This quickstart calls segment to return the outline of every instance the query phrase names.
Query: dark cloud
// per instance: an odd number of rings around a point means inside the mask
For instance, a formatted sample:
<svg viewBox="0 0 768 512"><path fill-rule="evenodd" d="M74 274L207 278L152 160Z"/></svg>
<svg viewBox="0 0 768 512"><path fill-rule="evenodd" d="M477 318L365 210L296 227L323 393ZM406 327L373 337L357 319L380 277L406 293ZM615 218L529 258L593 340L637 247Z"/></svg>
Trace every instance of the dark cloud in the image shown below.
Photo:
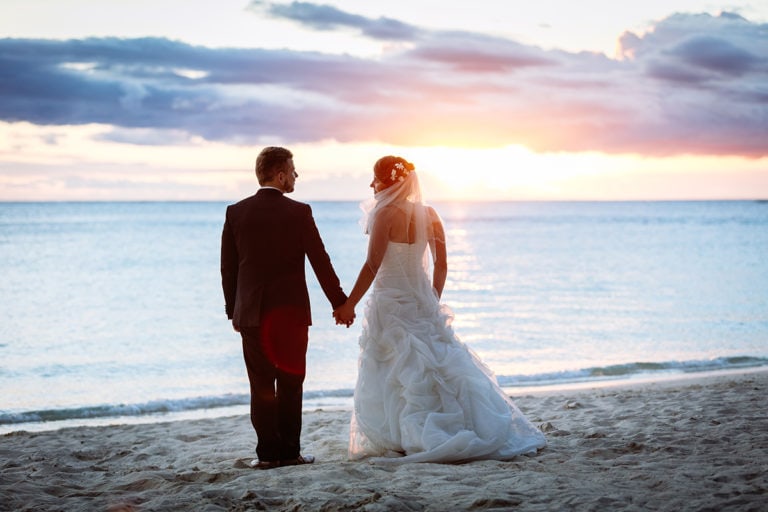
<svg viewBox="0 0 768 512"><path fill-rule="evenodd" d="M325 140L419 144L494 146L520 143L539 151L579 151L630 152L658 155L689 153L764 156L768 154L768 28L732 14L718 16L677 14L656 23L645 35L625 33L620 40L624 58L618 61L599 54L546 50L501 38L466 32L427 31L395 22L388 38L408 43L376 58L284 50L228 48L212 49L159 38L130 39L100 38L62 41L0 38L0 119L48 125L107 124L115 126L114 140L144 145L199 136L212 140L252 143L264 138L292 143ZM393 20L364 18L330 7L298 2L279 7L268 4L272 14L320 29L356 28L366 37L381 38L375 27L385 27Z"/></svg>
<svg viewBox="0 0 768 512"><path fill-rule="evenodd" d="M722 74L739 76L752 70L761 63L761 59L756 56L749 51L720 38L697 35L683 42L671 50L670 54L679 57L681 61L689 65L702 68Z"/></svg>
<svg viewBox="0 0 768 512"><path fill-rule="evenodd" d="M255 10L266 9L267 13L275 17L291 20L318 30L335 30L339 28L354 28L364 35L373 39L399 41L410 41L416 39L421 31L417 27L389 18L381 17L377 19L372 19L342 11L332 6L315 4L303 2L293 2L289 4L274 4L257 1L251 3L251 8Z"/></svg>
<svg viewBox="0 0 768 512"><path fill-rule="evenodd" d="M457 32L455 33L442 33L426 41L407 53L410 57L420 61L431 62L450 67L457 71L478 72L506 72L521 68L554 65L555 60L538 49L526 46L510 41Z"/></svg>

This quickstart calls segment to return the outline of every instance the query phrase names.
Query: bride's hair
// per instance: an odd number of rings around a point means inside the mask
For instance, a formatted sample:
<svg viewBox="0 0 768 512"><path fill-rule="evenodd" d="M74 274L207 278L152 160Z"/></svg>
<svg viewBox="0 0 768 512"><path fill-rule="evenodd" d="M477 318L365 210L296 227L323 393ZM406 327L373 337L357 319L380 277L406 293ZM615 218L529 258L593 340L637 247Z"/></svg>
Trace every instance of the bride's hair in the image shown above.
<svg viewBox="0 0 768 512"><path fill-rule="evenodd" d="M414 204L422 204L421 189L414 165L401 157L389 155L379 158L374 165L374 175L384 186L370 199L363 202L360 206L364 213L364 217L361 221L366 233L370 233L372 225L378 213L387 208L392 207L407 211L408 216L412 215L412 208Z"/></svg>
<svg viewBox="0 0 768 512"><path fill-rule="evenodd" d="M401 157L389 155L381 158L374 164L374 174L380 181L388 186L398 182L402 182L411 172L415 170L415 165Z"/></svg>

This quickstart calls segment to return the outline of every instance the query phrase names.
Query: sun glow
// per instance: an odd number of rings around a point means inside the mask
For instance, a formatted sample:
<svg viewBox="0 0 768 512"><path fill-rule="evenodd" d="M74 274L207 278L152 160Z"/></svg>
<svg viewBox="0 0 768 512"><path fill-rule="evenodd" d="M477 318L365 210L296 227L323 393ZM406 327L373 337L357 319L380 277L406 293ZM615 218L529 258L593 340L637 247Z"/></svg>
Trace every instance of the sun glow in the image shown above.
<svg viewBox="0 0 768 512"><path fill-rule="evenodd" d="M742 199L765 198L768 190L768 158L685 156L651 158L634 155L611 155L600 153L535 153L522 146L484 148L393 146L373 143L355 144L326 141L290 145L300 177L294 197L299 200L359 200L369 197L373 163L383 155L397 154L415 163L427 201L448 200L634 200L657 199ZM250 194L258 186L253 171L254 160L264 141L245 146L203 140L181 132L163 130L121 129L103 125L65 126L37 126L27 123L0 123L0 200L79 200L102 199L150 200L159 199L200 200L235 199Z"/></svg>
<svg viewBox="0 0 768 512"><path fill-rule="evenodd" d="M513 195L519 198L534 199L557 194L566 182L576 176L586 176L605 172L606 162L599 163L600 156L585 154L580 155L566 154L536 154L521 146L508 146L503 148L487 149L438 148L412 149L417 167L423 170L439 188L441 193L453 199L479 198L498 199Z"/></svg>
<svg viewBox="0 0 768 512"><path fill-rule="evenodd" d="M739 199L763 197L768 189L768 159L751 159L739 157L719 157L686 155L652 158L632 154L612 155L596 152L570 153L534 153L521 145L490 149L470 149L451 147L414 148L400 149L402 156L414 162L422 174L427 197L456 200L617 200L675 199Z"/></svg>

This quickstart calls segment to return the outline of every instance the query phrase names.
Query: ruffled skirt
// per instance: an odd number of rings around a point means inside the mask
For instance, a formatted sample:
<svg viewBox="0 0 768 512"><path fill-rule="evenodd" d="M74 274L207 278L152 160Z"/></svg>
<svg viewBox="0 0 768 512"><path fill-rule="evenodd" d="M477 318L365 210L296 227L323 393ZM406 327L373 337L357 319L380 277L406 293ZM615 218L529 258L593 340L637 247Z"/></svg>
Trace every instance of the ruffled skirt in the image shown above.
<svg viewBox="0 0 768 512"><path fill-rule="evenodd" d="M448 308L440 305L435 297L418 299L398 286L385 287L378 284L367 305L360 343L361 348L350 436L349 455L352 460L371 456L375 462L453 462L486 459L506 460L521 454L529 454L546 445L545 437L522 413L498 385L492 373L469 348L458 339L451 328L452 314Z"/></svg>

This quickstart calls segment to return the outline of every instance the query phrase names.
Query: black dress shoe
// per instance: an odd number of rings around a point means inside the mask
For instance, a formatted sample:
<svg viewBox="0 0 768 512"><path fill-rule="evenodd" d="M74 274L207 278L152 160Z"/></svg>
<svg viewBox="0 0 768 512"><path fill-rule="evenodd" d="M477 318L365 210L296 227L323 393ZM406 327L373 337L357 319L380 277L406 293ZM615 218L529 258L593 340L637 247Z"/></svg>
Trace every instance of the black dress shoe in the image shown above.
<svg viewBox="0 0 768 512"><path fill-rule="evenodd" d="M250 467L254 469L265 470L280 467L280 461L261 461L258 459L253 459L249 464Z"/></svg>
<svg viewBox="0 0 768 512"><path fill-rule="evenodd" d="M280 466L294 466L298 465L311 464L315 462L315 457L312 455L300 455L294 459L280 460Z"/></svg>

